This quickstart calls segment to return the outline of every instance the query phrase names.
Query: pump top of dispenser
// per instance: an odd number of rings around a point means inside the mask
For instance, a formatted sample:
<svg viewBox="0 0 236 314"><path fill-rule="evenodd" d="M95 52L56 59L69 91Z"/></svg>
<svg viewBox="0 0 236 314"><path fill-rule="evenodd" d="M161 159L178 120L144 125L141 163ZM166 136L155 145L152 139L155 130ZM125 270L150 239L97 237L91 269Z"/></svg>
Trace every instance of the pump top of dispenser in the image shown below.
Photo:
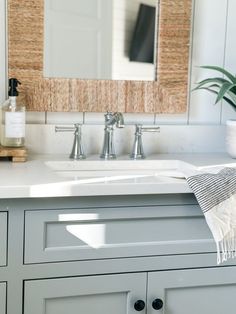
<svg viewBox="0 0 236 314"><path fill-rule="evenodd" d="M22 83L21 82L15 78L10 78L9 81L9 87L8 94L10 97L14 97L19 95L19 93L17 89L18 85Z"/></svg>

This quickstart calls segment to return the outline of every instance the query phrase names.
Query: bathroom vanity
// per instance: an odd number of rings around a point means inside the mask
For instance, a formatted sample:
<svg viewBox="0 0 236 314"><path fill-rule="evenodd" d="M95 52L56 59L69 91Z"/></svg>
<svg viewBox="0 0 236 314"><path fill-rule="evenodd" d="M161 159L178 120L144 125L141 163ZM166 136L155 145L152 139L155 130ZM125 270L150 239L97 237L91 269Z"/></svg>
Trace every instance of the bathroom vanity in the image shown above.
<svg viewBox="0 0 236 314"><path fill-rule="evenodd" d="M0 170L6 179L0 183L0 232L1 236L0 255L0 314L38 314L91 313L108 314L142 313L149 314L159 313L168 314L233 314L235 310L236 272L235 261L231 260L219 266L216 265L216 247L202 213L194 197L184 179L157 175L155 179L148 177L126 177L118 180L102 179L92 182L88 177L81 179L72 179L71 174L68 170L63 174L55 173L53 167L58 168L58 162L41 160L31 160L24 164L0 163ZM199 165L226 164L233 161L223 155L199 156L182 156L182 160L195 162ZM159 155L156 163L160 165L163 156ZM172 155L172 163L177 157ZM150 163L155 163L155 157Z"/></svg>

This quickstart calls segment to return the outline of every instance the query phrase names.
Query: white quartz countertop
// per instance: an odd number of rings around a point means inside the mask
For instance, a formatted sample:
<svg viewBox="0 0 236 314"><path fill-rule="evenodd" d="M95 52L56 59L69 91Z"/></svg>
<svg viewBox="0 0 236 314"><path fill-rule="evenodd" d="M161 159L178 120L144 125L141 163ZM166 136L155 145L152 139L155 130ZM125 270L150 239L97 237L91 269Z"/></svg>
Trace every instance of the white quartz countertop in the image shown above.
<svg viewBox="0 0 236 314"><path fill-rule="evenodd" d="M70 161L70 168L65 171L56 171L47 165L52 165L69 161L68 156L56 155L45 155L29 156L28 161L24 163L14 163L7 161L0 161L0 198L27 198L50 197L86 196L107 195L123 195L154 194L193 193L188 186L185 178L181 174L183 166L187 173L196 170L200 167L214 168L228 166L236 167L236 161L225 154L215 153L211 154L164 154L154 155L141 162L137 161L132 161L125 157L118 158L118 162L99 160L99 156L93 156L81 161ZM161 173L160 169L152 173L152 169L156 164L161 165L163 161L173 161L177 168L177 175L168 172ZM78 164L82 168L90 167L88 176L88 171L74 171ZM113 175L107 175L106 167L113 169ZM105 171L101 172L97 175L96 167L100 168L104 167ZM125 167L120 166L124 160ZM145 171L141 171L144 164ZM136 167L138 170L136 176Z"/></svg>

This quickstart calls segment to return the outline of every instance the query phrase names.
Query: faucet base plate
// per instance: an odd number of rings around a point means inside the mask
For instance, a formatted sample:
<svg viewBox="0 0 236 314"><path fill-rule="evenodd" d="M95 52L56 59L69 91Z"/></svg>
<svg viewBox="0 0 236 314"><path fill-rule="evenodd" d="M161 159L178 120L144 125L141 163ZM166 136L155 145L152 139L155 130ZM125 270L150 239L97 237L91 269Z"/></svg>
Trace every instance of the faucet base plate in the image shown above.
<svg viewBox="0 0 236 314"><path fill-rule="evenodd" d="M116 155L114 154L101 154L100 157L102 159L109 160L116 159Z"/></svg>
<svg viewBox="0 0 236 314"><path fill-rule="evenodd" d="M130 159L136 160L137 159L145 159L146 158L144 154L131 154L130 157Z"/></svg>

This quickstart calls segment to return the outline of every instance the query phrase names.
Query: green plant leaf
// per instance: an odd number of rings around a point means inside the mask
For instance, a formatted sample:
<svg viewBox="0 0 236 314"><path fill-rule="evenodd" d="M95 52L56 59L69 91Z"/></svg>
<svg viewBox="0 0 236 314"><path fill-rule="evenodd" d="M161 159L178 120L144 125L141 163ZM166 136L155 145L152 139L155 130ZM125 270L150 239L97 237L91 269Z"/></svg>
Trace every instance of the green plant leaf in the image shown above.
<svg viewBox="0 0 236 314"><path fill-rule="evenodd" d="M218 93L218 95L216 99L216 102L214 103L218 103L225 95L226 94L234 87L236 86L236 84L232 84L228 82L225 82L222 86Z"/></svg>
<svg viewBox="0 0 236 314"><path fill-rule="evenodd" d="M230 90L230 91L227 92L227 94L231 99L234 103L236 106L236 97L235 93Z"/></svg>
<svg viewBox="0 0 236 314"><path fill-rule="evenodd" d="M218 91L215 91L218 93L220 89L222 87L220 85L216 84L212 84L208 86L205 87L208 88L216 88Z"/></svg>
<svg viewBox="0 0 236 314"><path fill-rule="evenodd" d="M216 66L201 66L201 68L213 70L217 71L223 74L230 79L232 83L236 83L236 77L226 70L220 67Z"/></svg>
<svg viewBox="0 0 236 314"><path fill-rule="evenodd" d="M231 106L236 112L236 106L229 98L225 97L222 98L225 100L230 106L231 104Z"/></svg>
<svg viewBox="0 0 236 314"><path fill-rule="evenodd" d="M207 85L211 83L218 83L219 85L219 86L227 82L229 82L229 81L223 78L218 77L212 78L211 78L203 80L197 83L199 85L197 86L192 90L196 90L205 85Z"/></svg>
<svg viewBox="0 0 236 314"><path fill-rule="evenodd" d="M232 101L232 100L225 96L223 98L228 104L232 106L232 107L236 112L236 102ZM204 90L206 90L217 95L218 95L218 92L207 87L202 87L199 89ZM235 101L236 99L236 95L232 94L235 96Z"/></svg>

